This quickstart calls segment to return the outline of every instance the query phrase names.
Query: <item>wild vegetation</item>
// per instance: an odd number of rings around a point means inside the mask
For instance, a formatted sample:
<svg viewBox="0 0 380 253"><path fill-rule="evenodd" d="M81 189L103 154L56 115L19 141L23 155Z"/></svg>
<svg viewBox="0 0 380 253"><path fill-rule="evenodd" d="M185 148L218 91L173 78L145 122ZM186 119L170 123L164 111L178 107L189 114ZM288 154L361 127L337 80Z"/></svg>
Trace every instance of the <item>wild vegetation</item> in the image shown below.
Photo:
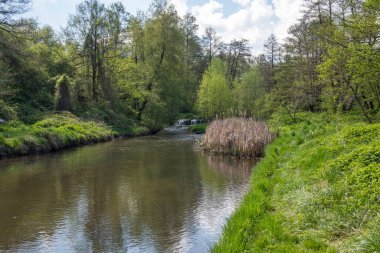
<svg viewBox="0 0 380 253"><path fill-rule="evenodd" d="M54 111L70 111L79 117L103 121L118 130L138 123L155 132L173 121L182 113L197 113L210 120L219 117L241 116L267 120L275 112L281 111L296 120L297 114L305 110L315 112L327 111L331 112L354 111L363 115L369 123L379 119L380 102L379 72L379 0L336 1L332 0L304 1L302 18L290 28L288 38L281 44L274 34L269 37L264 45L264 53L257 56L251 55L249 42L244 39L224 43L211 26L200 37L196 19L190 13L180 17L172 4L166 0L154 0L148 11L130 15L121 2L106 5L97 0L85 0L79 3L75 13L70 15L67 25L59 32L48 26L42 26L32 19L19 19L20 15L30 7L31 0L4 0L0 4L0 118L7 120L18 119L27 124L34 123Z"/></svg>
<svg viewBox="0 0 380 253"><path fill-rule="evenodd" d="M378 240L380 233L378 224L380 203L378 184L380 177L380 125L364 123L356 117L306 114L301 113L297 123L282 124L278 120L270 123L280 131L279 137L266 150L266 156L253 171L251 187L240 207L228 222L220 242L213 248L213 252L376 252L380 245Z"/></svg>
<svg viewBox="0 0 380 253"><path fill-rule="evenodd" d="M190 131L193 133L200 134L204 134L206 131L207 125L208 127L207 123L202 123L200 124L194 125L190 127Z"/></svg>
<svg viewBox="0 0 380 253"><path fill-rule="evenodd" d="M73 115L68 113L52 115L31 125L26 125L18 121L11 121L5 124L0 125L0 157L31 154L32 153L42 153L59 150L68 147L72 147L90 143L106 141L113 138L115 133L107 126L103 124L90 121L83 121Z"/></svg>
<svg viewBox="0 0 380 253"><path fill-rule="evenodd" d="M222 120L215 120L207 127L206 132L200 143L199 142L198 147L209 152L233 156L241 158L256 158L263 157L266 145L274 140L274 134L271 133L267 125L263 122L250 119L238 118L230 118Z"/></svg>
<svg viewBox="0 0 380 253"><path fill-rule="evenodd" d="M214 29L209 26L200 37L196 19L190 14L180 17L172 4L166 0L154 0L148 11L130 15L121 3L106 5L99 0L85 0L79 3L75 12L69 18L68 24L59 32L48 26L41 26L36 20L19 18L30 6L31 0L2 0L0 4L0 148L2 155L41 152L110 138L114 133L132 135L147 131L154 132L171 123L181 114L196 113L209 120L239 117L269 121L272 132L279 132L279 136L266 150L266 155L252 174L252 186L241 207L229 222L220 243L214 248L214 252L260 252L357 251L372 252L379 247L379 191L379 137L380 99L380 0L304 0L302 18L288 30L288 37L280 42L274 34L265 41L263 54L255 56L251 54L248 40L242 39L224 43ZM273 139L266 125L247 119L237 128L234 120L217 121L209 127L216 130L206 133L205 147L222 152L230 149L235 156L263 156L263 145ZM257 125L262 134L258 135L243 125ZM241 141L233 136L235 131L246 139ZM260 144L253 149L247 148L255 142ZM72 114L54 114L69 110Z"/></svg>
<svg viewBox="0 0 380 253"><path fill-rule="evenodd" d="M221 45L219 57L214 57L202 77L196 103L196 107L203 116L212 119L218 117L242 116L268 120L274 112L281 112L296 121L298 113L303 111L320 112L327 111L332 113L355 111L360 114L369 122L379 121L380 101L380 89L379 82L380 65L379 40L380 26L378 18L380 14L380 0L350 1L322 0L314 1L305 0L303 6L303 17L288 30L288 37L283 44L272 34L264 44L264 53L255 57L250 57L245 50L245 44L241 43L238 51L230 49L226 52ZM231 55L237 52L236 57L231 69Z"/></svg>

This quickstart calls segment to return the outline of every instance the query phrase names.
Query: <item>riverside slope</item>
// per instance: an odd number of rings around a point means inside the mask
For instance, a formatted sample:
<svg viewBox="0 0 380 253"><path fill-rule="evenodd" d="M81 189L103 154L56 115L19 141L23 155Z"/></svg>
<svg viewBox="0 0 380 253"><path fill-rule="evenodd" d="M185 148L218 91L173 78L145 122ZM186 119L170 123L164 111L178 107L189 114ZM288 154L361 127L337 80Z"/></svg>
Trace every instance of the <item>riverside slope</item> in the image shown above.
<svg viewBox="0 0 380 253"><path fill-rule="evenodd" d="M368 124L348 116L335 116L324 114L305 114L298 123L286 124L279 127L279 137L266 150L266 156L258 165L252 174L250 191L245 197L240 207L228 222L221 239L217 245L213 247L213 252L373 252L380 247L380 221L379 217L380 203L380 124Z"/></svg>

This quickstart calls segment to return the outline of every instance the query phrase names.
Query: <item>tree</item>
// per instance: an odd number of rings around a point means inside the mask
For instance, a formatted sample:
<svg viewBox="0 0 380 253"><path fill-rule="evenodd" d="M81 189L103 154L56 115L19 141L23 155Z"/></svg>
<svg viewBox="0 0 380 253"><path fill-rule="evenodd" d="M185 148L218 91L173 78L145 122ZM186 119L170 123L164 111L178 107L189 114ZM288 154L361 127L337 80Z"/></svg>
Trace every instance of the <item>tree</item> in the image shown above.
<svg viewBox="0 0 380 253"><path fill-rule="evenodd" d="M112 4L108 9L97 0L86 0L77 6L77 14L71 15L67 26L66 33L69 42L76 44L79 50L79 55L83 57L83 62L85 66L90 68L86 71L89 72L91 77L91 93L93 101L97 101L101 94L101 88L105 98L111 101L113 97L112 87L106 73L105 65L108 57L114 57L113 53L117 52L118 46L123 43L124 39L122 35L126 18L126 13L123 6L119 3Z"/></svg>
<svg viewBox="0 0 380 253"><path fill-rule="evenodd" d="M13 27L17 24L15 23L14 22L14 18L18 15L25 13L28 10L29 6L30 0L1 0L0 3L0 30L4 31L8 33L12 33L13 31Z"/></svg>
<svg viewBox="0 0 380 253"><path fill-rule="evenodd" d="M225 117L232 114L233 102L233 97L231 89L228 86L227 80L225 76L226 70L225 65L222 60L218 58L214 58L212 63L204 74L199 88L197 101L196 106L197 110L205 117L209 119L213 119L217 117Z"/></svg>
<svg viewBox="0 0 380 253"><path fill-rule="evenodd" d="M236 109L238 114L247 117L262 117L263 109L263 105L265 93L264 86L264 81L261 75L260 70L256 65L247 70L242 76L240 81L236 81L234 86L234 90Z"/></svg>
<svg viewBox="0 0 380 253"><path fill-rule="evenodd" d="M144 112L151 96L149 93L156 93L165 104L166 118L169 121L173 121L178 113L183 102L183 83L181 83L181 74L184 67L184 35L180 23L180 19L173 5L165 0L157 0L152 3L150 10L150 17L146 22L144 28L144 44L145 60L142 64L149 76L146 84L146 95L138 111L137 119L141 120Z"/></svg>
<svg viewBox="0 0 380 253"><path fill-rule="evenodd" d="M326 89L332 95L325 97L333 109L350 109L353 107L346 108L347 100L356 102L367 121L371 122L373 118L380 110L380 94L379 75L380 67L379 63L380 59L380 54L378 48L379 44L378 39L380 35L380 26L378 23L378 18L380 14L379 1L365 1L361 7L356 4L352 10L352 15L346 17L342 23L342 27L337 27L332 38L333 43L330 43L327 49L327 54L319 67L321 81L326 85Z"/></svg>
<svg viewBox="0 0 380 253"><path fill-rule="evenodd" d="M203 37L203 43L205 54L207 57L207 61L209 66L212 62L213 57L218 53L221 47L220 37L218 36L217 35L215 30L211 27L207 27L205 31L205 33Z"/></svg>
<svg viewBox="0 0 380 253"><path fill-rule="evenodd" d="M202 76L205 67L202 63L202 49L200 45L199 37L197 36L198 26L196 23L196 18L189 13L187 13L184 17L182 21L182 27L184 35L184 67L182 73L182 81L184 85L184 90L185 94L184 99L184 104L182 107L182 111L188 112L192 110L196 97L197 88Z"/></svg>
<svg viewBox="0 0 380 253"><path fill-rule="evenodd" d="M244 39L240 39L242 40L234 40L226 46L228 47L227 62L228 66L227 71L227 77L229 84L230 87L232 87L233 83L237 78L241 76L246 69L248 69L249 63L249 57L251 56L249 44L248 46L248 40Z"/></svg>
<svg viewBox="0 0 380 253"><path fill-rule="evenodd" d="M257 59L261 74L264 79L265 90L269 93L276 83L275 76L276 71L281 61L281 55L282 49L275 35L271 34L265 42L264 45L265 53L259 56Z"/></svg>

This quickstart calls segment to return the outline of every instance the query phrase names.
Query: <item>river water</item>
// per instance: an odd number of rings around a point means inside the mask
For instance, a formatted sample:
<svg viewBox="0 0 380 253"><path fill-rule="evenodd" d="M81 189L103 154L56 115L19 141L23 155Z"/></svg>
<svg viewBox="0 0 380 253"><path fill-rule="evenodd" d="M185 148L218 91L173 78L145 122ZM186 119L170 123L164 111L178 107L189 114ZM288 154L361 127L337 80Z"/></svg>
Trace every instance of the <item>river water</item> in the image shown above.
<svg viewBox="0 0 380 253"><path fill-rule="evenodd" d="M207 252L220 236L227 219L235 210L249 186L249 178L252 162L209 156L193 150L193 145L199 137L182 130L169 129L157 135L130 139L123 139L101 144L91 145L50 154L0 160L0 252L168 252Z"/></svg>

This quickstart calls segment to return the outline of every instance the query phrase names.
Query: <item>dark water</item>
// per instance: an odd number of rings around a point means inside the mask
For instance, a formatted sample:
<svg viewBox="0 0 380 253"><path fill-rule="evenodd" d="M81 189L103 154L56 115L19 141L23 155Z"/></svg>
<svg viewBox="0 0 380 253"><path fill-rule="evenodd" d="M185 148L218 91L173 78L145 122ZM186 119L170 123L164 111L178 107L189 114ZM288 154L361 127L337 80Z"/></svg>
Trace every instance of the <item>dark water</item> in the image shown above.
<svg viewBox="0 0 380 253"><path fill-rule="evenodd" d="M183 132L167 131L159 135L126 140L121 140L74 149L52 154L0 160L0 252L197 252L207 252L220 235L227 218L232 214L247 189L252 162L224 159L195 152L192 147L198 137Z"/></svg>

